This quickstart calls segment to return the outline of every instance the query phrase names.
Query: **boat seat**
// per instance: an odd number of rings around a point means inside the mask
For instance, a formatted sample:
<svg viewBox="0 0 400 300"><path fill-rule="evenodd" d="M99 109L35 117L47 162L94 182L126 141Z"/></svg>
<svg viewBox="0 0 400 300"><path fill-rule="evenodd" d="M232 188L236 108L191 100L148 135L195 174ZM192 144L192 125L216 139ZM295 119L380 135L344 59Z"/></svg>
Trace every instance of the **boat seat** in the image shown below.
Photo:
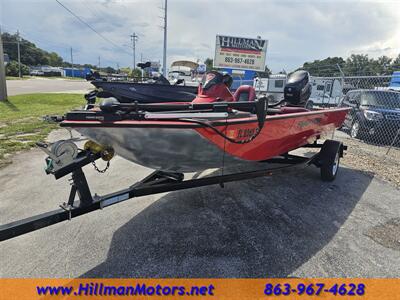
<svg viewBox="0 0 400 300"><path fill-rule="evenodd" d="M254 88L252 86L246 85L242 85L236 90L233 96L234 100L235 101L240 102L244 102L255 101L256 97L256 93Z"/></svg>
<svg viewBox="0 0 400 300"><path fill-rule="evenodd" d="M301 107L281 107L280 110L280 114L296 113L303 112L308 112L309 110L305 108Z"/></svg>

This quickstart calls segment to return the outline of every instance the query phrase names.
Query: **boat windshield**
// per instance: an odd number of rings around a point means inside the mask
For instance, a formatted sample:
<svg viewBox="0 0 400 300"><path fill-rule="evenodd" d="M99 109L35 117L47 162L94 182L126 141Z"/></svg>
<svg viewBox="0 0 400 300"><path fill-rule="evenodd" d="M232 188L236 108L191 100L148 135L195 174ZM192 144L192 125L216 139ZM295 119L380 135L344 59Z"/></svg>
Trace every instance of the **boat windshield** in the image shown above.
<svg viewBox="0 0 400 300"><path fill-rule="evenodd" d="M400 109L400 93L396 92L378 91L367 91L361 93L361 105L382 107L396 109Z"/></svg>

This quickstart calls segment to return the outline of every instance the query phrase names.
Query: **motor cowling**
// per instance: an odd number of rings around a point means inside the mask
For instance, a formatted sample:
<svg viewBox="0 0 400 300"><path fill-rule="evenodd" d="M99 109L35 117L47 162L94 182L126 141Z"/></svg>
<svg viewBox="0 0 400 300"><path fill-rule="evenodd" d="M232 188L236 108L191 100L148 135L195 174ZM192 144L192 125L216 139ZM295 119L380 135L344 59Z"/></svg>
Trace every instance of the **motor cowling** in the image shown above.
<svg viewBox="0 0 400 300"><path fill-rule="evenodd" d="M308 72L304 71L296 71L290 75L285 86L284 91L284 100L289 104L299 106L305 106L311 94L311 85L309 81L310 77Z"/></svg>

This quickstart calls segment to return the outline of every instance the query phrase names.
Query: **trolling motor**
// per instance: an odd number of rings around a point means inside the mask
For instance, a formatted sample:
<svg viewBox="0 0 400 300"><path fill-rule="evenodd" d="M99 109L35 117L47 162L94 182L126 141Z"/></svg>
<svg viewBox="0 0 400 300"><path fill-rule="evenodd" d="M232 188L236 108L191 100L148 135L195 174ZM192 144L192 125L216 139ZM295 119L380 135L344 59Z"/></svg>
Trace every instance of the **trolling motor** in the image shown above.
<svg viewBox="0 0 400 300"><path fill-rule="evenodd" d="M261 130L263 128L267 114L268 102L268 98L266 97L261 97L263 98L259 98L258 100L254 102L255 106L255 112L257 116L259 130Z"/></svg>
<svg viewBox="0 0 400 300"><path fill-rule="evenodd" d="M311 85L309 81L310 76L307 71L296 71L290 75L285 86L284 91L284 101L291 105L296 106L305 106L311 94Z"/></svg>
<svg viewBox="0 0 400 300"><path fill-rule="evenodd" d="M93 108L96 101L96 97L98 92L95 90L92 91L84 95L85 100L86 98L87 103L85 107L86 110Z"/></svg>

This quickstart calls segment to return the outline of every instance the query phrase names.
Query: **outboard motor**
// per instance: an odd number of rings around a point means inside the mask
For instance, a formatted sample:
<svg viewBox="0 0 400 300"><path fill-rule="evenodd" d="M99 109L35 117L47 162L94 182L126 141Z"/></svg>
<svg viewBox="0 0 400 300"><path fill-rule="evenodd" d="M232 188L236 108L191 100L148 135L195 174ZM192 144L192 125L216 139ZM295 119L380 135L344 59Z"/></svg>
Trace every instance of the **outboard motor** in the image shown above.
<svg viewBox="0 0 400 300"><path fill-rule="evenodd" d="M309 81L310 77L308 71L296 71L290 75L285 86L284 91L284 100L289 104L297 106L305 106L311 94L311 85Z"/></svg>

